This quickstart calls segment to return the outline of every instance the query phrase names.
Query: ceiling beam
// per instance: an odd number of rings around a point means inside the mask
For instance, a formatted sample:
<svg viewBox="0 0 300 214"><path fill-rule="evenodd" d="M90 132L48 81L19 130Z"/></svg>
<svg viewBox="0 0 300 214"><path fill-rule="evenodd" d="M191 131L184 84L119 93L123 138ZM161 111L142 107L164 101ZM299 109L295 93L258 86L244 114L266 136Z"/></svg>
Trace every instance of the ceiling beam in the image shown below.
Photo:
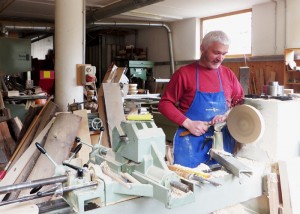
<svg viewBox="0 0 300 214"><path fill-rule="evenodd" d="M0 4L0 13L1 13L14 2L16 1L14 0L5 0L4 2Z"/></svg>
<svg viewBox="0 0 300 214"><path fill-rule="evenodd" d="M87 11L88 13L87 17L87 21L90 22L96 21L116 15L136 9L153 4L159 2L164 1L162 0L123 0L121 1L103 8L92 8L96 10L91 13Z"/></svg>

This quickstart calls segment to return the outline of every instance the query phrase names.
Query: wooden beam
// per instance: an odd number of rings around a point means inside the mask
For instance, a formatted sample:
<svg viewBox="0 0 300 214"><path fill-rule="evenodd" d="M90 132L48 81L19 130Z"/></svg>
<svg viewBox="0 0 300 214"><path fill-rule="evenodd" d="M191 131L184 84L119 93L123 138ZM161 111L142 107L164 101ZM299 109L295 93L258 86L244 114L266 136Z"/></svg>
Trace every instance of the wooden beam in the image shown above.
<svg viewBox="0 0 300 214"><path fill-rule="evenodd" d="M284 214L296 213L300 213L300 205L299 201L300 195L300 187L299 183L300 179L300 167L299 169L300 161L300 157L295 157L295 158L288 160L284 161L280 161L278 162L279 166L280 177L280 181L282 193L283 208Z"/></svg>
<svg viewBox="0 0 300 214"><path fill-rule="evenodd" d="M49 131L44 147L48 154L56 163L56 164L61 165L63 161L68 159L72 147L74 143L74 140L78 133L79 127L80 127L81 117L77 115L68 113L61 113L57 115L55 122ZM53 176L57 173L55 167L48 158L44 155L40 155L33 169L28 177L27 181L30 181L39 179L48 178ZM36 203L40 203L49 200L49 198L43 198L34 201ZM20 193L20 197L24 196L29 194L30 190L25 190ZM40 190L42 191L50 187L48 186Z"/></svg>
<svg viewBox="0 0 300 214"><path fill-rule="evenodd" d="M88 110L84 109L82 110L78 110L73 112L73 114L80 116L82 119L80 125L79 132L78 130L77 137L78 137L82 140L81 141L87 144L91 145L91 141L89 129L87 111ZM81 159L82 163L83 164L87 163L89 159L89 154L92 150L89 146L85 145L82 145L82 147L78 154L77 153L77 157Z"/></svg>
<svg viewBox="0 0 300 214"><path fill-rule="evenodd" d="M280 201L279 197L280 195L279 187L278 174L276 173L271 173L267 175L267 180L268 194L269 204L270 214L277 214L279 213Z"/></svg>
<svg viewBox="0 0 300 214"><path fill-rule="evenodd" d="M12 168L7 172L5 177L1 180L0 185L0 186L4 186L11 185L15 183L20 183L26 181L36 161L40 154L40 153L36 148L35 144L31 142L31 144L22 155L16 162ZM33 141L33 142L37 142L44 146L45 138L45 137L53 123L55 119L54 117L47 125ZM0 201L2 201L5 195L6 194L2 194L1 196L0 194ZM13 194L8 198L14 198Z"/></svg>
<svg viewBox="0 0 300 214"><path fill-rule="evenodd" d="M107 114L108 131L111 144L112 142L112 131L116 126L120 126L121 122L122 121L126 120L124 113L123 105L122 100L121 94L120 87L119 83L102 83L103 87L105 102L106 116ZM111 96L112 93L115 96Z"/></svg>
<svg viewBox="0 0 300 214"><path fill-rule="evenodd" d="M40 132L53 117L55 113L58 109L58 106L50 100L48 100L39 113L32 122L29 128L22 139L13 155L11 166L13 166L15 163L25 151L29 146L34 138L38 135L38 131Z"/></svg>

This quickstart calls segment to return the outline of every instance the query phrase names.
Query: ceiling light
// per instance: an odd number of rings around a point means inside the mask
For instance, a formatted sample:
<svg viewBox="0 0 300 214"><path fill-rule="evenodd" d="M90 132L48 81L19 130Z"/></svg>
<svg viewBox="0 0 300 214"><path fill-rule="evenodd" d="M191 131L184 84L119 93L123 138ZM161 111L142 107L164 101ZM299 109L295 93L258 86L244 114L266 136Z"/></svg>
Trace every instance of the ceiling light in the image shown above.
<svg viewBox="0 0 300 214"><path fill-rule="evenodd" d="M180 20L178 19L183 19L182 17L169 15L162 14L158 14L143 12L133 11L128 12L122 13L122 15L129 16L137 17L142 18L146 18L160 20L164 18L171 19L175 19Z"/></svg>
<svg viewBox="0 0 300 214"><path fill-rule="evenodd" d="M135 17L142 18L146 18L158 20L161 20L162 18L161 16L154 14L146 13L130 12L124 12L126 13L122 13L122 15Z"/></svg>

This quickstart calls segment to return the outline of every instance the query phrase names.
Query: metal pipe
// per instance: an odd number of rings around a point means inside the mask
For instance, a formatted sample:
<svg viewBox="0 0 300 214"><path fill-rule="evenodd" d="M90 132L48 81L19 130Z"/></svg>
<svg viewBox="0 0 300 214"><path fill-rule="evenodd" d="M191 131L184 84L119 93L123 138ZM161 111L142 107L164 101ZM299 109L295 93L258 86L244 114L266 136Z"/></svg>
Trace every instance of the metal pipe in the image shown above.
<svg viewBox="0 0 300 214"><path fill-rule="evenodd" d="M170 75L171 75L175 72L174 53L173 49L172 32L170 28L167 24L163 23L139 22L98 22L98 21L90 23L87 27L85 22L86 19L84 17L84 22L83 33L84 31L83 44L84 47L83 52L83 63L85 60L85 37L86 33L84 32L86 28L88 27L90 31L92 31L96 30L95 26L112 26L116 27L121 26L133 27L137 26L152 27L162 27L166 29L168 36L169 51L170 59ZM43 32L46 31L50 32L54 31L54 27L53 24L39 24L42 26L38 26L38 24L29 23L25 23L7 22L1 22L2 26L2 29L14 31L39 31ZM85 10L84 8L84 12L85 14Z"/></svg>
<svg viewBox="0 0 300 214"><path fill-rule="evenodd" d="M0 206L2 206L14 203L27 201L32 200L43 197L54 195L57 192L53 191L50 191L52 192L45 192L41 194L30 195L19 198L13 200L3 201L0 204ZM79 189L91 187L98 185L98 183L96 182L89 182L89 183L73 186L71 186L63 187L63 192L68 192Z"/></svg>
<svg viewBox="0 0 300 214"><path fill-rule="evenodd" d="M274 37L275 35L274 44L274 54L277 54L277 24L278 26L277 17L277 9L278 7L277 0L271 0L275 5L275 11L274 18L275 16L274 31Z"/></svg>
<svg viewBox="0 0 300 214"><path fill-rule="evenodd" d="M86 0L83 0L83 27L82 31L83 35L83 39L82 43L83 47L83 56L81 57L83 57L82 61L84 65L85 64L85 60L86 44Z"/></svg>
<svg viewBox="0 0 300 214"><path fill-rule="evenodd" d="M24 182L25 183L16 184L0 187L0 194L5 194L13 191L25 189L32 188L39 186L49 185L52 184L66 182L68 179L67 175L62 175L64 176L58 176L50 178L41 179L32 181Z"/></svg>
<svg viewBox="0 0 300 214"><path fill-rule="evenodd" d="M161 27L165 28L168 34L169 51L170 57L171 75L174 73L175 69L174 56L173 51L172 32L170 28L167 24L163 23L144 22L116 22L118 21L112 22L101 22L98 21L90 23L87 27L91 30L95 30L94 26L111 26L115 27L122 26L133 27L137 26L142 27Z"/></svg>
<svg viewBox="0 0 300 214"><path fill-rule="evenodd" d="M1 24L3 29L14 31L46 31L50 32L54 31L54 25L50 23L35 23L19 22L1 21L0 22Z"/></svg>

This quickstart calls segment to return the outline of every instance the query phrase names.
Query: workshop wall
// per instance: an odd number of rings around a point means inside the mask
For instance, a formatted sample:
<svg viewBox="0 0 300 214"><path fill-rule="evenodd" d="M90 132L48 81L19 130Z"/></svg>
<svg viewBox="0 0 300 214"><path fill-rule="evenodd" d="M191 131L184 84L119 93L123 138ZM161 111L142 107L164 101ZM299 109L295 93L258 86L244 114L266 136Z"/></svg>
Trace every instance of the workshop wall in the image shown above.
<svg viewBox="0 0 300 214"><path fill-rule="evenodd" d="M300 5L300 1L296 0L286 0L286 47L289 48L299 48L300 46L300 32L299 23L300 15L299 11Z"/></svg>
<svg viewBox="0 0 300 214"><path fill-rule="evenodd" d="M284 6L283 3L278 3L277 6L273 2L265 4L257 5L253 8L252 44L253 56L272 55L276 54L283 55L284 51L284 40L283 36L284 32L284 24L281 20L285 18L282 10ZM174 55L176 61L190 60L199 58L200 38L200 20L195 18L172 22L170 25L172 32ZM156 51L152 49L158 48L156 47L154 39L158 37L157 32L152 29L154 28L149 28L138 31L143 31L143 34L138 33L138 37L142 41L143 45L148 47L149 53L151 52L156 54L159 53L164 60L168 55L169 48L167 48ZM161 43L168 44L166 35L166 32L161 31ZM149 59L153 59L153 55L149 54ZM282 17L278 17L279 14ZM162 40L166 40L163 43Z"/></svg>
<svg viewBox="0 0 300 214"><path fill-rule="evenodd" d="M200 57L200 40L196 38L200 38L200 20L197 18L190 18L192 19L187 19L176 22L171 23L172 32L174 48L174 58L178 61L184 60L199 59Z"/></svg>
<svg viewBox="0 0 300 214"><path fill-rule="evenodd" d="M300 40L299 33L290 33L295 31L290 27L299 15L295 12L293 8L299 8L300 4L292 0L285 1L273 1L269 3L256 5L252 9L253 13L252 38L252 56L257 58L256 62L252 62L248 65L254 72L263 69L265 73L272 72L276 72L275 79L283 84L283 70L284 72L283 58L270 59L270 56L283 56L286 45L293 47L300 47L300 41L298 46L294 45ZM200 40L200 20L196 18L173 22L169 24L172 31L173 46L175 63L175 69L191 61L199 58ZM169 54L168 42L167 33L163 30L154 30L152 27L147 29L139 30L137 34L137 39L143 46L148 48L148 60L152 60L156 62L154 77L170 78ZM232 62L227 63L234 71L238 75L240 66L245 66L244 62ZM160 37L158 44L156 38ZM163 47L159 44L165 44ZM158 62L165 62L163 63L156 63ZM292 39L295 41L290 41Z"/></svg>
<svg viewBox="0 0 300 214"><path fill-rule="evenodd" d="M285 6L283 1L276 1L267 3L254 6L252 9L252 53L254 56L271 55L283 55L284 51L285 43Z"/></svg>
<svg viewBox="0 0 300 214"><path fill-rule="evenodd" d="M273 2L254 6L252 9L252 53L254 56L263 55L274 55L278 54L276 50L277 41L276 40L276 33L277 35L276 29L277 25L276 18L276 11L275 13L276 8L275 4ZM282 51L281 54L283 53Z"/></svg>
<svg viewBox="0 0 300 214"><path fill-rule="evenodd" d="M137 47L140 47L145 49L147 48L148 52L147 50L148 59L157 62L168 61L169 59L169 54L168 35L166 29L163 27L152 27L148 28L139 30L137 34L137 38L136 43L137 41ZM150 32L150 36L148 35Z"/></svg>

